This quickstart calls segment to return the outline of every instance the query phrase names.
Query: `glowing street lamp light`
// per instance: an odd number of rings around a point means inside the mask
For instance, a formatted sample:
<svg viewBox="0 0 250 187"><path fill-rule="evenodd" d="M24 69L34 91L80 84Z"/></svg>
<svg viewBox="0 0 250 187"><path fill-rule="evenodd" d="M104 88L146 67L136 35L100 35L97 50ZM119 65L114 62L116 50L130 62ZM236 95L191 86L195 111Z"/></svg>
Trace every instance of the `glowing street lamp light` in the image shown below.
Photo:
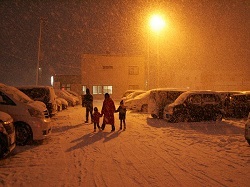
<svg viewBox="0 0 250 187"><path fill-rule="evenodd" d="M158 15L153 15L150 20L150 25L151 29L157 33L159 33L162 29L163 31L163 29L166 25L166 23L162 16Z"/></svg>

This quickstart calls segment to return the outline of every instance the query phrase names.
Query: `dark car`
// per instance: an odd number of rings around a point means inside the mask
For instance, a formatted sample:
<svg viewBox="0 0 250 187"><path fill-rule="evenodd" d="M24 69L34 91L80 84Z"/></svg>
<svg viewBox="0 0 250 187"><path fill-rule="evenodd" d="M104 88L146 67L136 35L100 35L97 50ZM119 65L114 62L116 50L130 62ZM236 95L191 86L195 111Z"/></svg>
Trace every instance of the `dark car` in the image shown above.
<svg viewBox="0 0 250 187"><path fill-rule="evenodd" d="M249 111L248 118L248 119L245 125L245 135L244 135L246 140L250 146L250 113Z"/></svg>
<svg viewBox="0 0 250 187"><path fill-rule="evenodd" d="M170 122L196 121L207 121L205 120L221 121L223 117L224 113L224 112L221 99L219 94L215 92L211 91L189 91L182 93L172 104L168 105L165 111L164 117Z"/></svg>
<svg viewBox="0 0 250 187"><path fill-rule="evenodd" d="M247 117L249 112L250 112L250 103L249 101L250 93L241 93L239 94L233 94L229 97L227 102L224 105L227 118L228 117L239 118L243 118Z"/></svg>

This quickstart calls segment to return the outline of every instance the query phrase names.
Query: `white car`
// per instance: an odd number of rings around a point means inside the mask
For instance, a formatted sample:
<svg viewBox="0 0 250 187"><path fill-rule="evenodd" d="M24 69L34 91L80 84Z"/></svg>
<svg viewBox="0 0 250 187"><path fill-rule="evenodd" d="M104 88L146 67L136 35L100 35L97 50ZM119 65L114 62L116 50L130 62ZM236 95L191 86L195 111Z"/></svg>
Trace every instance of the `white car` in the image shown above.
<svg viewBox="0 0 250 187"><path fill-rule="evenodd" d="M131 93L137 90L126 90L122 96L122 98L126 97L127 96Z"/></svg>
<svg viewBox="0 0 250 187"><path fill-rule="evenodd" d="M16 88L11 86L3 85L5 84L0 84L0 111L6 112L13 118L15 127L16 135L16 145L24 145L33 140L40 140L44 139L51 134L52 128L50 116L45 104L39 101L35 101L30 98L25 94Z"/></svg>
<svg viewBox="0 0 250 187"><path fill-rule="evenodd" d="M248 119L245 125L245 138L249 145L250 145L250 113L249 111Z"/></svg>
<svg viewBox="0 0 250 187"><path fill-rule="evenodd" d="M77 101L77 104L82 104L82 99L80 95L75 92L70 90L66 90L67 92L76 97Z"/></svg>
<svg viewBox="0 0 250 187"><path fill-rule="evenodd" d="M12 151L13 151L16 145L15 134L15 128L13 123L13 119L9 114L0 111L0 158L2 158L4 157Z"/></svg>
<svg viewBox="0 0 250 187"><path fill-rule="evenodd" d="M146 92L139 95L132 99L125 101L125 105L129 108L127 109L130 109L135 111L148 112L148 107L149 97L150 91L146 91Z"/></svg>
<svg viewBox="0 0 250 187"><path fill-rule="evenodd" d="M171 103L181 94L186 91L185 89L177 88L156 88L158 89L154 89L150 90L149 102L148 107L148 113L154 118L163 118L164 108Z"/></svg>
<svg viewBox="0 0 250 187"><path fill-rule="evenodd" d="M122 97L123 102L124 101L135 98L137 96L141 94L147 92L143 90L138 90L136 91L135 91L129 94L125 97Z"/></svg>
<svg viewBox="0 0 250 187"><path fill-rule="evenodd" d="M55 92L58 97L65 99L68 103L69 106L75 106L76 104L76 99L71 95L69 95L69 93L63 90L57 89L55 89Z"/></svg>
<svg viewBox="0 0 250 187"><path fill-rule="evenodd" d="M61 105L62 108L60 109L64 110L67 109L68 105L68 103L65 99L58 97L55 99L60 100L62 107Z"/></svg>

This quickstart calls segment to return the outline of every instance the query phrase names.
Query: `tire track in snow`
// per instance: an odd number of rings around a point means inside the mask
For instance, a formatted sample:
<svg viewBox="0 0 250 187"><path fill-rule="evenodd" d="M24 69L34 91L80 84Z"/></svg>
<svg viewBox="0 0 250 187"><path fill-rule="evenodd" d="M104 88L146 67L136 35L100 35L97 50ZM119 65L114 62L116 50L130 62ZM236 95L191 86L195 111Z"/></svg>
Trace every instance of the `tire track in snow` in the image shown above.
<svg viewBox="0 0 250 187"><path fill-rule="evenodd" d="M189 170L185 168L189 168L182 160L178 160L178 162L174 161L179 158L175 156L177 155L172 156L169 154L170 155L166 155L166 158L162 157L162 153L161 149L159 155L158 152L160 150L155 148L150 145L146 145L147 141L141 142L142 144L148 148L146 149L153 149L155 150L153 150L157 157L162 159L163 161L164 162L168 164L168 168L170 164L171 166L172 164L172 169L170 169L174 171L177 167L177 170L181 170L183 173L183 175L188 174L196 178L201 180L200 185L202 185L204 181L203 180L199 173L197 174L198 175L194 174L195 168L189 169ZM162 142L158 143L155 143L154 141L153 145L163 145ZM219 184L223 186L223 184L219 183L219 182L214 179L213 179L216 183L217 182L217 186ZM178 145L176 149L177 151L178 150L180 146ZM167 152L171 152L174 150L167 150ZM150 136L152 136L153 133L153 129ZM154 140L158 138L156 137L152 139ZM158 136L158 132L157 131L156 136ZM182 145L182 147L185 147L185 145ZM182 165L186 167L184 167L180 166ZM158 148L162 149L161 147ZM157 129L158 131L160 130L158 129ZM170 159L171 161L171 162L169 161ZM211 181L212 178L210 178ZM148 126L147 128L149 128ZM167 145L166 147L168 147ZM169 159L166 159L167 158ZM171 174L171 171L170 172Z"/></svg>

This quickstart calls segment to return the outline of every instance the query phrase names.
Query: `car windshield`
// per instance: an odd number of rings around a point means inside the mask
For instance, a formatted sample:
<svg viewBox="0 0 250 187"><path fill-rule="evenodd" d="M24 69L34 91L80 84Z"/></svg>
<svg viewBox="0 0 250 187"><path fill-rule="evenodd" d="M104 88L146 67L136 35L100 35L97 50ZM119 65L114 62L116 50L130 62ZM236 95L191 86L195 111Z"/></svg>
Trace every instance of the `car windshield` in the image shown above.
<svg viewBox="0 0 250 187"><path fill-rule="evenodd" d="M48 89L40 88L20 88L21 91L34 100L43 101L46 103L50 102L49 101L49 91Z"/></svg>
<svg viewBox="0 0 250 187"><path fill-rule="evenodd" d="M147 93L143 93L135 97L134 99L140 99L144 97L149 95L149 92L145 92Z"/></svg>
<svg viewBox="0 0 250 187"><path fill-rule="evenodd" d="M8 86L10 87L6 87L5 91L7 92L5 93L12 95L13 98L18 101L25 103L32 102L33 100L25 94L16 88L14 87Z"/></svg>
<svg viewBox="0 0 250 187"><path fill-rule="evenodd" d="M189 94L190 93L185 92L181 94L174 102L174 103L178 105L178 104L182 104L185 100Z"/></svg>

